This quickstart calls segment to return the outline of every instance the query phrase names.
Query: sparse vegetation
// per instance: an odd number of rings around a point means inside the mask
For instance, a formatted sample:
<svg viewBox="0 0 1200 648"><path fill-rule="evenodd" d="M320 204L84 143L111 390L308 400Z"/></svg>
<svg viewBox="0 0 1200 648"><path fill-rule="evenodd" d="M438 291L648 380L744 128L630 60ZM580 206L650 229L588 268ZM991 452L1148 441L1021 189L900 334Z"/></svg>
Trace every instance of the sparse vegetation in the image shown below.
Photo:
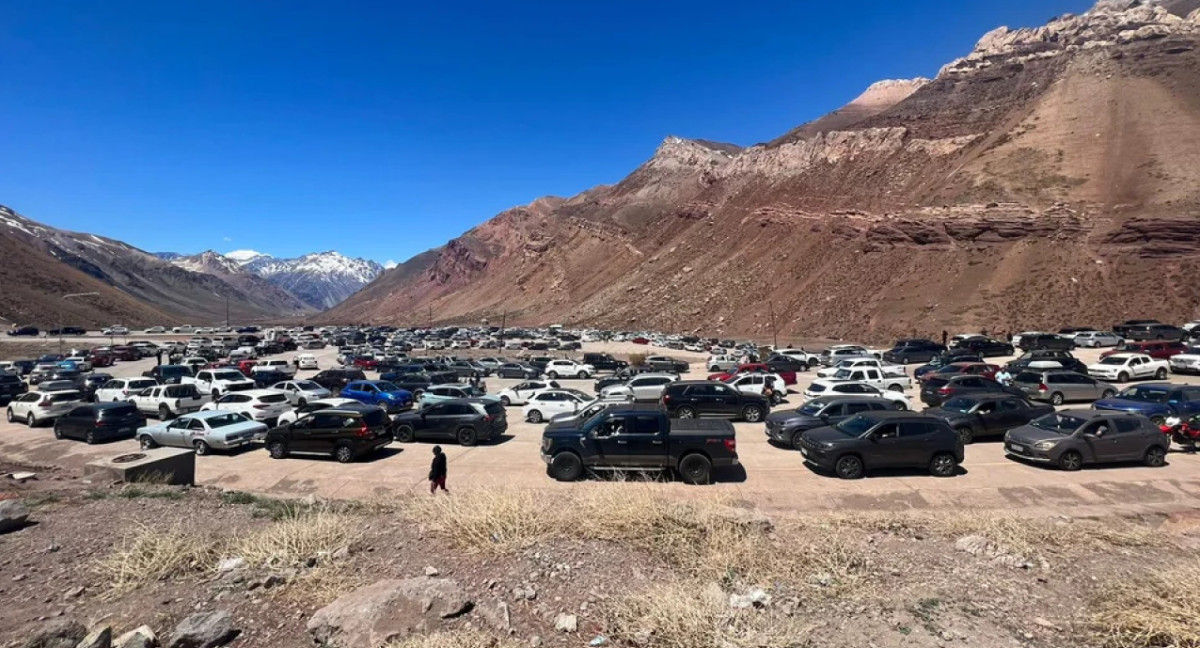
<svg viewBox="0 0 1200 648"><path fill-rule="evenodd" d="M172 488L146 488L139 485L130 485L121 489L117 494L120 497L126 499L137 499L142 498L180 500L184 498L184 493L178 489Z"/></svg>
<svg viewBox="0 0 1200 648"><path fill-rule="evenodd" d="M209 568L218 555L219 542L179 525L160 530L140 524L125 537L113 552L97 563L96 570L109 583L113 590L121 592L149 583L203 571Z"/></svg>
<svg viewBox="0 0 1200 648"><path fill-rule="evenodd" d="M252 565L272 568L302 566L310 559L328 558L340 549L347 548L357 538L356 525L344 515L326 510L317 509L279 520L234 542L227 551L232 555L242 556Z"/></svg>
<svg viewBox="0 0 1200 648"><path fill-rule="evenodd" d="M643 353L634 353L629 355L628 361L630 366L637 367L644 366L646 362L647 354Z"/></svg>
<svg viewBox="0 0 1200 648"><path fill-rule="evenodd" d="M1171 565L1141 576L1116 581L1102 591L1095 604L1091 625L1099 641L1114 648L1200 648L1200 590L1200 561L1193 559L1189 563Z"/></svg>
<svg viewBox="0 0 1200 648"><path fill-rule="evenodd" d="M384 648L518 648L522 645L510 639L499 639L475 630L457 630L459 631L438 632L421 635L413 635L406 638L388 643Z"/></svg>

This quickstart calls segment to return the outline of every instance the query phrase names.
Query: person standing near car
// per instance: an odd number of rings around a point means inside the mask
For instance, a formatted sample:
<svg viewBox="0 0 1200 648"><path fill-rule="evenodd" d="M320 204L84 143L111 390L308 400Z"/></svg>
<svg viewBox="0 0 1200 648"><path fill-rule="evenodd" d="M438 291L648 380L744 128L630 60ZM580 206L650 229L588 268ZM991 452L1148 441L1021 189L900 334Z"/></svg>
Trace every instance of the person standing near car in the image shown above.
<svg viewBox="0 0 1200 648"><path fill-rule="evenodd" d="M156 362L158 366L162 366L162 357L163 353L161 348L157 348L155 353L156 357Z"/></svg>
<svg viewBox="0 0 1200 648"><path fill-rule="evenodd" d="M440 446L433 447L433 458L429 475L431 496L435 494L438 488L449 494L446 488L447 468L447 462L446 457Z"/></svg>

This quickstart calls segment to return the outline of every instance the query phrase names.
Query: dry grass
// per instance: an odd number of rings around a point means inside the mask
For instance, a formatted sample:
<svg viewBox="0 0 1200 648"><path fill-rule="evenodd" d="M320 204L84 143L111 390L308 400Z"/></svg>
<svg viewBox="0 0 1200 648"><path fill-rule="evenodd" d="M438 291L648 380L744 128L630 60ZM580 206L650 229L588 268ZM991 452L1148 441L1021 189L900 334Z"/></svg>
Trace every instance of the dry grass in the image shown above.
<svg viewBox="0 0 1200 648"><path fill-rule="evenodd" d="M1099 641L1114 648L1200 648L1200 562L1194 559L1187 564L1170 566L1143 576L1114 583L1103 591L1096 602L1090 624Z"/></svg>
<svg viewBox="0 0 1200 648"><path fill-rule="evenodd" d="M428 634L414 635L388 643L384 648L520 648L524 645L508 638L499 639L475 630L458 630L456 631L439 632Z"/></svg>
<svg viewBox="0 0 1200 648"><path fill-rule="evenodd" d="M633 353L628 356L628 362L631 367L640 367L645 365L648 355L644 353Z"/></svg>
<svg viewBox="0 0 1200 648"><path fill-rule="evenodd" d="M200 572L210 567L219 554L220 543L177 525L161 530L141 525L125 537L114 551L96 564L96 571L118 592L126 591L148 583Z"/></svg>
<svg viewBox="0 0 1200 648"><path fill-rule="evenodd" d="M357 524L346 515L322 509L316 509L291 517L286 517L248 535L233 543L227 551L232 555L242 556L253 566L276 568L300 566L310 559L331 555L339 549L346 548L360 536L356 530Z"/></svg>
<svg viewBox="0 0 1200 648"><path fill-rule="evenodd" d="M730 648L740 646L752 646L756 648L794 648L808 644L808 630L798 620L767 608L762 610L750 608L740 610L731 608L726 594L717 586L686 582L658 585L647 591L629 595L615 601L607 608L608 631L618 643L649 648Z"/></svg>

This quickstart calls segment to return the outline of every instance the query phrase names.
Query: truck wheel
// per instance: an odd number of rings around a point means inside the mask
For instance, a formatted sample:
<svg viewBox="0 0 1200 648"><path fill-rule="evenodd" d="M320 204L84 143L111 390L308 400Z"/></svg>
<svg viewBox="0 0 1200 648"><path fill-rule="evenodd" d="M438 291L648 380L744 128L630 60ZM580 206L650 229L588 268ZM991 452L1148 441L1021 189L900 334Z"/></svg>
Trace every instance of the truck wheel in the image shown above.
<svg viewBox="0 0 1200 648"><path fill-rule="evenodd" d="M407 424L403 424L396 427L393 433L395 440L401 443L412 443L415 439L415 432L413 427Z"/></svg>
<svg viewBox="0 0 1200 648"><path fill-rule="evenodd" d="M681 419L692 419L696 418L696 413L694 409L688 406L682 406L676 410L675 417Z"/></svg>
<svg viewBox="0 0 1200 648"><path fill-rule="evenodd" d="M333 457L340 463L344 464L353 462L355 458L355 451L348 445L340 445L334 449Z"/></svg>
<svg viewBox="0 0 1200 648"><path fill-rule="evenodd" d="M1064 401L1064 396L1060 393L1056 392L1052 394L1050 404L1057 406L1062 405Z"/></svg>
<svg viewBox="0 0 1200 648"><path fill-rule="evenodd" d="M711 463L709 459L703 455L696 453L684 456L681 460L678 467L678 471L684 482L695 485L709 484L711 475Z"/></svg>
<svg viewBox="0 0 1200 648"><path fill-rule="evenodd" d="M543 415L539 410L535 409L529 412L528 418L529 422L534 423L541 423L543 420Z"/></svg>
<svg viewBox="0 0 1200 648"><path fill-rule="evenodd" d="M552 477L558 481L576 481L582 476L583 470L583 465L580 457L572 452L561 452L553 457L549 465L549 471Z"/></svg>
<svg viewBox="0 0 1200 648"><path fill-rule="evenodd" d="M1124 383L1129 381L1129 376L1127 372L1120 372L1117 378L1117 382Z"/></svg>
<svg viewBox="0 0 1200 648"><path fill-rule="evenodd" d="M955 457L949 453L939 453L932 458L929 469L931 474L938 477L952 477L957 471L958 463Z"/></svg>
<svg viewBox="0 0 1200 648"><path fill-rule="evenodd" d="M1168 371L1164 368L1160 368L1155 375L1156 380L1163 380L1167 378Z"/></svg>
<svg viewBox="0 0 1200 648"><path fill-rule="evenodd" d="M142 436L139 440L139 444L141 449L146 450L153 449L157 447L157 443L149 436Z"/></svg>
<svg viewBox="0 0 1200 648"><path fill-rule="evenodd" d="M269 444L267 448L272 459L283 459L288 456L289 452L286 445L281 441L274 441Z"/></svg>
<svg viewBox="0 0 1200 648"><path fill-rule="evenodd" d="M214 389L211 393L211 397L213 401L215 401L220 397L220 393L219 391Z"/></svg>
<svg viewBox="0 0 1200 648"><path fill-rule="evenodd" d="M477 434L474 428L468 427L463 427L458 430L456 436L458 443L462 446L474 446L477 442Z"/></svg>
<svg viewBox="0 0 1200 648"><path fill-rule="evenodd" d="M159 419L163 421L169 420L171 417L171 412L169 408L166 404L161 404L158 409L159 413Z"/></svg>
<svg viewBox="0 0 1200 648"><path fill-rule="evenodd" d="M742 418L747 422L755 423L761 421L763 415L762 408L756 405L747 405L742 412Z"/></svg>
<svg viewBox="0 0 1200 648"><path fill-rule="evenodd" d="M902 385L895 383L888 387L889 390L895 392L903 392L904 389Z"/></svg>
<svg viewBox="0 0 1200 648"><path fill-rule="evenodd" d="M835 465L835 471L838 477L844 479L859 479L863 477L864 473L864 466L862 460L858 457L854 455L847 455L838 459Z"/></svg>

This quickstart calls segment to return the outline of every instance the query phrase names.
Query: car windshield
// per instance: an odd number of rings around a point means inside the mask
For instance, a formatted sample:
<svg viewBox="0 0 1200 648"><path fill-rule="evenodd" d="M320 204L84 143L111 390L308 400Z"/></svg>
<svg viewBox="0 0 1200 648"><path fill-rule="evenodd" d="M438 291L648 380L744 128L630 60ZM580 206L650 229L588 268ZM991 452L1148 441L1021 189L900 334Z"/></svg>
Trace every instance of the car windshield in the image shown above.
<svg viewBox="0 0 1200 648"><path fill-rule="evenodd" d="M1055 432L1059 434L1067 435L1072 433L1086 422L1084 419L1077 417L1059 413L1044 416L1033 421L1032 425L1037 428L1048 431Z"/></svg>
<svg viewBox="0 0 1200 648"><path fill-rule="evenodd" d="M380 391L389 392L393 392L400 391L400 388L394 384L390 382L379 382L375 384Z"/></svg>
<svg viewBox="0 0 1200 648"><path fill-rule="evenodd" d="M956 397L948 400L941 405L942 409L949 411L961 413L968 413L976 403L974 399L963 397Z"/></svg>
<svg viewBox="0 0 1200 648"><path fill-rule="evenodd" d="M1126 358L1122 357L1112 356L1104 358L1100 361L1100 364L1105 365L1125 365L1127 360Z"/></svg>
<svg viewBox="0 0 1200 648"><path fill-rule="evenodd" d="M317 383L310 381L299 381L295 383L297 388L303 391L312 391L322 389Z"/></svg>
<svg viewBox="0 0 1200 648"><path fill-rule="evenodd" d="M849 379L851 375L851 371L847 369L842 369L835 373L834 379Z"/></svg>
<svg viewBox="0 0 1200 648"><path fill-rule="evenodd" d="M217 380L237 381L244 379L244 375L240 372L236 370L217 371L213 373L213 378Z"/></svg>
<svg viewBox="0 0 1200 648"><path fill-rule="evenodd" d="M1167 391L1152 390L1141 387L1130 387L1120 392L1117 397L1121 399L1145 402L1160 403L1166 401Z"/></svg>
<svg viewBox="0 0 1200 648"><path fill-rule="evenodd" d="M861 416L856 416L833 425L833 428L849 436L856 437L860 437L874 426L874 420Z"/></svg>
<svg viewBox="0 0 1200 648"><path fill-rule="evenodd" d="M205 421L210 429L216 429L232 425L246 422L246 419L239 413L233 412L207 418Z"/></svg>
<svg viewBox="0 0 1200 648"><path fill-rule="evenodd" d="M806 404L796 410L796 413L808 416L817 416L826 405L823 403L814 401Z"/></svg>

